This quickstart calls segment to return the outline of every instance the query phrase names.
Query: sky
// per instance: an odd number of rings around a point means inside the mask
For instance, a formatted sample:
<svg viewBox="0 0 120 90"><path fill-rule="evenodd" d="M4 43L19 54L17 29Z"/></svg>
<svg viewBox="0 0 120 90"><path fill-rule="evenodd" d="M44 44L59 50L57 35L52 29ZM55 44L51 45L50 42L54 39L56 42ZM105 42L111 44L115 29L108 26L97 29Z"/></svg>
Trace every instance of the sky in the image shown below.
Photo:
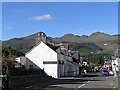
<svg viewBox="0 0 120 90"><path fill-rule="evenodd" d="M0 1L0 41L2 38L2 3Z"/></svg>
<svg viewBox="0 0 120 90"><path fill-rule="evenodd" d="M119 0L0 0L3 2L119 2Z"/></svg>
<svg viewBox="0 0 120 90"><path fill-rule="evenodd" d="M60 37L66 34L67 34L71 33L77 35L89 35L95 32L102 32L113 35L116 34L118 34L118 3L116 2L3 2L2 5L2 40L8 40L14 38L18 38L27 36L38 32L42 32L46 33L47 36L54 37Z"/></svg>

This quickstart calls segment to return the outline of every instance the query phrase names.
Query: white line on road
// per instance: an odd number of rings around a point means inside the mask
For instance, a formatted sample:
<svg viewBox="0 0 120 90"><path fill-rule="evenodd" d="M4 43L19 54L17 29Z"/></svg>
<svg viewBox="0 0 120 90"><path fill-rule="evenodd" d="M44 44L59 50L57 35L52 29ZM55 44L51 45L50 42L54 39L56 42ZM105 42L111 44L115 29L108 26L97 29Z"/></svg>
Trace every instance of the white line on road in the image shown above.
<svg viewBox="0 0 120 90"><path fill-rule="evenodd" d="M81 85L74 90L78 90L76 89L80 88L85 85L87 84L83 84Z"/></svg>
<svg viewBox="0 0 120 90"><path fill-rule="evenodd" d="M87 83L91 82L89 81L85 82Z"/></svg>
<svg viewBox="0 0 120 90"><path fill-rule="evenodd" d="M32 86L26 86L28 87L24 87L27 89L31 87Z"/></svg>
<svg viewBox="0 0 120 90"><path fill-rule="evenodd" d="M83 85L81 85L74 90L78 90L77 89L82 87L87 84L81 84ZM90 80L86 82L88 84L90 81ZM91 80L93 79L92 77Z"/></svg>
<svg viewBox="0 0 120 90"><path fill-rule="evenodd" d="M79 88L80 88L85 85L87 84L83 84L78 87Z"/></svg>

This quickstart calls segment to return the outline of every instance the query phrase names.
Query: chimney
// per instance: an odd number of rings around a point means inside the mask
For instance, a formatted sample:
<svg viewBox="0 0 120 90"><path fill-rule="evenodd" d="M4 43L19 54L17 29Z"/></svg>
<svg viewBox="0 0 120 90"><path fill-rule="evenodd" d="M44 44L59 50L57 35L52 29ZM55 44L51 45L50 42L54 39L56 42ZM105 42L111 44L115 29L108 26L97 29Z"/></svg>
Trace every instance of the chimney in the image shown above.
<svg viewBox="0 0 120 90"><path fill-rule="evenodd" d="M37 33L36 38L36 44L37 44L41 41L41 37L40 33L41 32Z"/></svg>
<svg viewBox="0 0 120 90"><path fill-rule="evenodd" d="M45 34L46 33L40 32L38 32L36 36L36 44L40 42L41 41L45 43L47 42L47 38Z"/></svg>

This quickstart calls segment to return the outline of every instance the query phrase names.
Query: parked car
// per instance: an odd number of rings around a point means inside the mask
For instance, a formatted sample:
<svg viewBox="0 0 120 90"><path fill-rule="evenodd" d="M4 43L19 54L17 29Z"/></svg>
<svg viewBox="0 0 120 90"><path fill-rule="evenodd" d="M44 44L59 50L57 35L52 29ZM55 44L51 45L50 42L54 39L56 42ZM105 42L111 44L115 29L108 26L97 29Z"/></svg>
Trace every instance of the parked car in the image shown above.
<svg viewBox="0 0 120 90"><path fill-rule="evenodd" d="M109 70L107 69L102 69L102 76L109 76Z"/></svg>

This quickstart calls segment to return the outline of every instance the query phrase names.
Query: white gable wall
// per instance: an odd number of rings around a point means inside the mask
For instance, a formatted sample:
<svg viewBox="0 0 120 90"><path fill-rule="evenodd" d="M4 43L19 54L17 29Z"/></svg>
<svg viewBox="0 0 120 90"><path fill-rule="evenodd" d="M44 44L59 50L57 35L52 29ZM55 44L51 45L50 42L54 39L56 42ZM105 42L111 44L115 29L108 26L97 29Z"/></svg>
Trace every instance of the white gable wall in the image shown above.
<svg viewBox="0 0 120 90"><path fill-rule="evenodd" d="M57 64L45 64L44 67L44 71L50 76L55 77L53 78L58 78L57 72L58 74L57 69Z"/></svg>
<svg viewBox="0 0 120 90"><path fill-rule="evenodd" d="M52 49L42 42L39 44L24 56L28 57L27 58L33 62L35 63L33 64L35 64L42 69L44 69L45 72L49 75L57 74L57 65L55 64L45 64L44 66L43 61L57 61L57 53L54 51ZM51 72L52 69L53 72ZM57 75L53 75L55 76Z"/></svg>

